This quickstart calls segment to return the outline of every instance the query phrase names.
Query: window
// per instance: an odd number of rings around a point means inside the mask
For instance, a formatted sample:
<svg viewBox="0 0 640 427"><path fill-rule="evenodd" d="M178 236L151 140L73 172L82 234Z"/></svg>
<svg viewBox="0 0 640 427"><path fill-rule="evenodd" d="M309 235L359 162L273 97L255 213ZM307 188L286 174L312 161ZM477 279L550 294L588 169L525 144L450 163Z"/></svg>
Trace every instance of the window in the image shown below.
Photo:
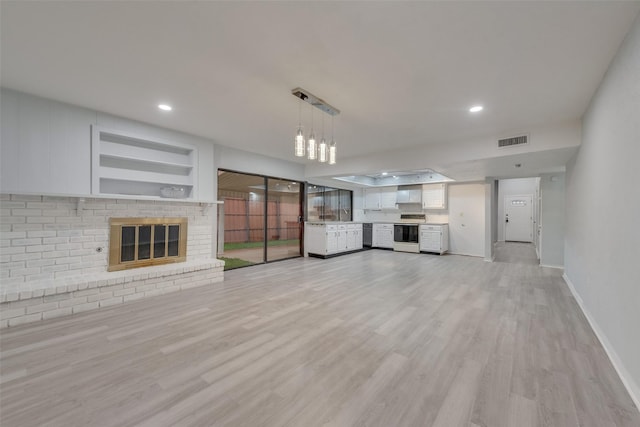
<svg viewBox="0 0 640 427"><path fill-rule="evenodd" d="M186 258L187 228L187 218L110 218L110 243L108 271L113 271L169 263L184 262Z"/></svg>
<svg viewBox="0 0 640 427"><path fill-rule="evenodd" d="M310 184L307 187L307 221L352 221L352 191Z"/></svg>

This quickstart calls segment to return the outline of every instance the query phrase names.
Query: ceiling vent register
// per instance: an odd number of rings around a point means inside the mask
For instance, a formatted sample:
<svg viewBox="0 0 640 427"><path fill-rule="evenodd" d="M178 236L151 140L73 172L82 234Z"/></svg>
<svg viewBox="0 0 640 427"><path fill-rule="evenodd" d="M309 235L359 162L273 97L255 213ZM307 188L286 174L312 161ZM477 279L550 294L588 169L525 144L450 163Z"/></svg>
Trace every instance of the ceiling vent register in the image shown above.
<svg viewBox="0 0 640 427"><path fill-rule="evenodd" d="M501 139L498 140L498 148L505 148L514 146L519 145L528 144L529 140L528 139L528 135L521 135L523 136L519 136Z"/></svg>

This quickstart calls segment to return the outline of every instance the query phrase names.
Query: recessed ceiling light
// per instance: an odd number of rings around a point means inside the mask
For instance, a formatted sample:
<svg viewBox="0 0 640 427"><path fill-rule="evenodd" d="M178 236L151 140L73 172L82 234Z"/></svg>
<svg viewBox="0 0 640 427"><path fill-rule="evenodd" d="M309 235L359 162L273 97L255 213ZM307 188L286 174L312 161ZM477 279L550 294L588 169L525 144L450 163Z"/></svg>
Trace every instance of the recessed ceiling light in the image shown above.
<svg viewBox="0 0 640 427"><path fill-rule="evenodd" d="M385 176L389 174L386 172L382 172L382 176Z"/></svg>
<svg viewBox="0 0 640 427"><path fill-rule="evenodd" d="M483 110L483 106L479 105L475 105L477 106L473 106L468 110L473 113L479 112Z"/></svg>
<svg viewBox="0 0 640 427"><path fill-rule="evenodd" d="M159 103L158 108L164 111L171 111L172 109L173 108L169 105L165 104L160 104Z"/></svg>

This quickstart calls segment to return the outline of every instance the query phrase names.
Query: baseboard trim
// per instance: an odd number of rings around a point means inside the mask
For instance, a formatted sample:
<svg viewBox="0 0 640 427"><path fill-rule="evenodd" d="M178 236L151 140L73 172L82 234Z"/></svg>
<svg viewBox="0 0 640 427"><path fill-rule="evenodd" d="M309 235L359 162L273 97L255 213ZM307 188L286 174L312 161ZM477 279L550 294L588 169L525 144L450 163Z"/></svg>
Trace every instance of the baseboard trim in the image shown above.
<svg viewBox="0 0 640 427"><path fill-rule="evenodd" d="M541 267L551 268L558 269L564 269L564 266L550 265L540 264Z"/></svg>
<svg viewBox="0 0 640 427"><path fill-rule="evenodd" d="M564 272L562 276L594 332L604 349L618 375L634 403L637 409L640 413L640 387L635 382L627 370L603 331L598 325L585 306L583 301L572 282Z"/></svg>

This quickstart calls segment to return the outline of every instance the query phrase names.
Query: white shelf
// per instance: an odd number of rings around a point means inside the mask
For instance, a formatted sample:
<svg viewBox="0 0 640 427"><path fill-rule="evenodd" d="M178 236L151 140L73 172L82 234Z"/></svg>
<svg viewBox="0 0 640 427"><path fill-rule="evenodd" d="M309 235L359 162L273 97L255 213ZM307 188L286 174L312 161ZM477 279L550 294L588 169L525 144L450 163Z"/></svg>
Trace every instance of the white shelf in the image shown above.
<svg viewBox="0 0 640 427"><path fill-rule="evenodd" d="M56 197L80 199L85 200L81 203L86 203L86 199L110 199L115 200L119 199L126 200L139 200L179 202L213 205L218 204L224 204L224 201L210 200L184 199L170 198L166 198L158 196L127 195L125 194L112 194L108 193L98 194L86 194L88 195L69 193L47 193L43 195L49 197ZM18 194L24 195L43 196L41 192L25 191Z"/></svg>
<svg viewBox="0 0 640 427"><path fill-rule="evenodd" d="M95 125L92 130L92 195L119 195L135 198L148 198L156 200L192 200L197 198L196 180L197 148L189 145L156 140L128 133L106 129ZM178 199L161 197L160 191L161 187L180 187L185 189L186 198Z"/></svg>
<svg viewBox="0 0 640 427"><path fill-rule="evenodd" d="M99 171L101 180L107 179L121 181L125 181L129 183L140 182L161 184L164 186L170 185L179 186L192 186L193 182L190 176L183 176L170 174L144 171L110 167L103 167L101 166Z"/></svg>
<svg viewBox="0 0 640 427"><path fill-rule="evenodd" d="M193 165L188 160L185 155L163 151L153 150L103 141L100 148L100 153L101 157L108 157L116 159L124 159L137 161L161 165L168 165L191 168Z"/></svg>

